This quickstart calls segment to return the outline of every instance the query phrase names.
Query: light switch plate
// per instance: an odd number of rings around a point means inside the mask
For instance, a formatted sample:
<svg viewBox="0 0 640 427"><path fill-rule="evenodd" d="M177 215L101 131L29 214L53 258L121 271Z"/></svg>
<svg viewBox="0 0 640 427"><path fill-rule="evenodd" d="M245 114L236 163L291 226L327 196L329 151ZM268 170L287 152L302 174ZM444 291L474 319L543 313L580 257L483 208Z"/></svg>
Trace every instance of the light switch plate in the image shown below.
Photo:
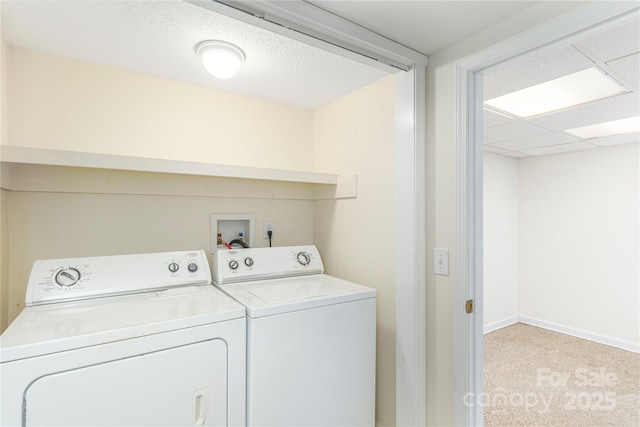
<svg viewBox="0 0 640 427"><path fill-rule="evenodd" d="M433 252L434 264L434 274L449 276L449 250L440 248L434 248Z"/></svg>

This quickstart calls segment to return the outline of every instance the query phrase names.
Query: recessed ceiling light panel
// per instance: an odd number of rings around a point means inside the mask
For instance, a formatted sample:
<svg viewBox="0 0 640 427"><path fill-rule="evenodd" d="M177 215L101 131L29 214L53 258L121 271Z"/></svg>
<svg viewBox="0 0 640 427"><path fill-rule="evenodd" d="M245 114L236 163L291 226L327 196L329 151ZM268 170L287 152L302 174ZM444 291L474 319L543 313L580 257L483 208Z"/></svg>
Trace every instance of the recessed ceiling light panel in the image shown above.
<svg viewBox="0 0 640 427"><path fill-rule="evenodd" d="M596 68L590 68L555 79L492 99L485 101L485 105L514 115L523 118L528 118L572 107L593 101L625 93L629 90Z"/></svg>
<svg viewBox="0 0 640 427"><path fill-rule="evenodd" d="M605 137L609 136L627 134L636 132L640 132L640 116L637 116L624 119L612 121L576 128L565 130L565 132L579 137L583 139L589 139Z"/></svg>

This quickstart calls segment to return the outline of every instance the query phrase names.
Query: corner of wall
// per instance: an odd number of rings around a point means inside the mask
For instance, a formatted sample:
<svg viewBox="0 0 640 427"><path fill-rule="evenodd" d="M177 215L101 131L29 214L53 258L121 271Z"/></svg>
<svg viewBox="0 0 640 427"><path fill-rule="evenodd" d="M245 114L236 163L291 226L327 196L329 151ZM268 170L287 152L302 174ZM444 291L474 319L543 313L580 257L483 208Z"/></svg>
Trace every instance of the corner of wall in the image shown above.
<svg viewBox="0 0 640 427"><path fill-rule="evenodd" d="M6 192L3 188L2 175L2 164L0 161L0 333L6 329L8 321L8 283L7 266L8 260L7 235ZM7 141L6 119L7 114L6 103L7 92L6 77L6 44L3 38L0 36L0 146L6 145Z"/></svg>

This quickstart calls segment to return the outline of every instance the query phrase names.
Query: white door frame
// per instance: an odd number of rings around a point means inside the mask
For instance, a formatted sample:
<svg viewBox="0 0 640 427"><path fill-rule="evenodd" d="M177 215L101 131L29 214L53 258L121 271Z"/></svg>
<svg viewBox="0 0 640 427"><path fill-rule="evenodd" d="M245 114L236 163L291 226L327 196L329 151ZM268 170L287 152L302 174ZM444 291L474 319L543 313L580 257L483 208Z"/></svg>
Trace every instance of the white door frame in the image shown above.
<svg viewBox="0 0 640 427"><path fill-rule="evenodd" d="M484 72L503 64L520 59L525 55L551 48L583 35L597 26L601 28L640 10L638 4L630 2L595 2L587 4L514 37L471 56L465 58L456 64L456 108L457 112L456 127L456 232L455 241L457 252L455 272L454 297L454 376L459 383L454 384L454 417L455 425L483 425L483 408L476 403L483 390L483 362L482 275L483 252L482 243L482 192L483 188L482 169L483 158L482 151L482 77ZM468 299L474 299L474 313L468 316L464 309L464 302Z"/></svg>
<svg viewBox="0 0 640 427"><path fill-rule="evenodd" d="M425 166L426 70L424 64L416 64L410 71L395 74L396 84L395 104L396 116L395 152L395 212L396 254L395 261L396 329L396 425L405 427L412 426L420 427L426 425L426 301L425 297L426 265L426 218L425 207L426 195Z"/></svg>

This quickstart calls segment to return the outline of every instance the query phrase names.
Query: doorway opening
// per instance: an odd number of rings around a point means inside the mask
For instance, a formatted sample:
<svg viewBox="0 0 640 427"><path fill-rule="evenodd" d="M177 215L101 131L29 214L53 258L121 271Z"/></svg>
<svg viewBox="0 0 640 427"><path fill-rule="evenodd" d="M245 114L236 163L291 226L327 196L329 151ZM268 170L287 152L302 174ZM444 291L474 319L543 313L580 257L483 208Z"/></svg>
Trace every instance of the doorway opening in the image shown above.
<svg viewBox="0 0 640 427"><path fill-rule="evenodd" d="M484 417L484 407L480 405L469 405L470 395L487 397L483 385L483 342L484 328L483 317L490 304L485 307L483 289L486 285L483 281L483 259L484 255L483 240L489 237L483 237L483 140L482 123L483 99L482 92L484 76L520 61L530 59L537 55L548 53L563 44L572 43L602 29L610 29L637 12L637 8L628 6L617 9L598 9L597 5L589 5L579 10L549 22L514 39L465 59L458 64L459 114L458 130L460 136L457 142L457 222L459 226L456 241L458 248L465 248L456 270L461 278L455 292L457 296L474 299L475 311L474 316L467 316L461 311L456 310L455 333L464 331L466 339L457 339L456 349L466 353L467 396L459 396L459 402L465 402L467 425L482 425ZM635 225L637 234L637 220Z"/></svg>

